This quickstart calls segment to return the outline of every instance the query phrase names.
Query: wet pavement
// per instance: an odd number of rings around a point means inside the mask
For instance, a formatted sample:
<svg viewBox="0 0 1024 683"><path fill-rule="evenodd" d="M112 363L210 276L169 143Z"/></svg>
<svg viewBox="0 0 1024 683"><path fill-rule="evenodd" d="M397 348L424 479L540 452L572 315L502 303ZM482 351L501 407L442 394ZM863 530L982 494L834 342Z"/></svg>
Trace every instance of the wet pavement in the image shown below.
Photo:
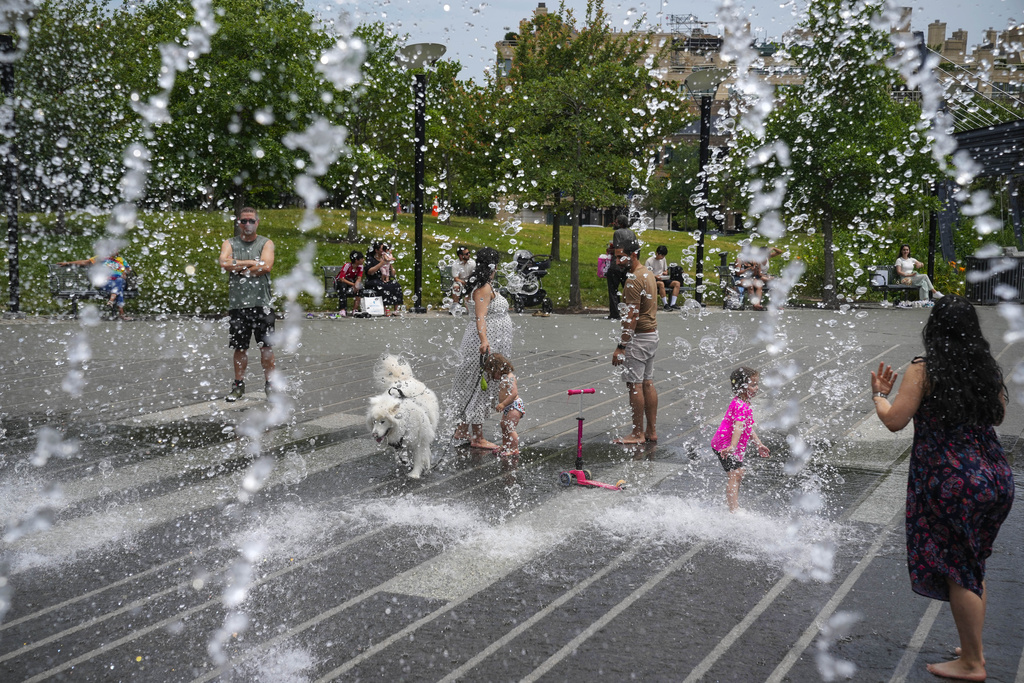
<svg viewBox="0 0 1024 683"><path fill-rule="evenodd" d="M875 419L867 377L881 359L901 368L921 351L920 332L928 311L872 308L849 312L783 311L774 329L765 313L710 311L705 315L660 314L658 442L630 451L609 442L629 429L625 394L610 365L617 323L592 316L517 317L514 362L527 411L518 431L524 447L518 464L438 441L432 474L410 481L368 436L365 420L372 364L382 352L402 353L440 397L447 391L465 320L436 314L377 320L302 319L278 324L300 334L297 348L278 350L278 367L290 380L284 396L267 401L255 352L251 352L246 398L232 405L223 401L230 378L225 322L174 318L85 325L66 319L0 322L0 501L7 532L0 546L11 606L0 624L0 680L153 681L487 680L816 681L852 662L857 681L929 681L923 663L947 658L957 639L948 606L912 594L906 572L902 514L911 429L891 435ZM985 638L989 680L1024 683L1024 508L1019 502L1004 526L988 568L989 607ZM774 456L751 463L741 491L742 516L725 512L723 472L707 445L729 401L728 373L740 364L762 372L762 393L754 404L760 432ZM565 390L593 386L598 391L583 398L584 461L596 479L628 482L622 492L559 486L557 474L574 463L579 402ZM979 309L992 349L1008 376L1022 363L1022 345L1004 342L1007 324L992 307ZM1011 407L999 433L1018 476L1024 476L1024 415L1013 384ZM787 467L802 440L811 456L804 468Z"/></svg>

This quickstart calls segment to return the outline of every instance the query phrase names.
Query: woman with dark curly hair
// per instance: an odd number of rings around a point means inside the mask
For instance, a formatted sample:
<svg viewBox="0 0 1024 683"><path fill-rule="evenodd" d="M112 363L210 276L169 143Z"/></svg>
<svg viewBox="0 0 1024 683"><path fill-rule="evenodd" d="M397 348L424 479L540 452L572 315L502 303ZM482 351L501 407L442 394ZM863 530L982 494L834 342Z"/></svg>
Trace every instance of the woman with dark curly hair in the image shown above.
<svg viewBox="0 0 1024 683"><path fill-rule="evenodd" d="M469 440L469 445L474 448L497 449L497 445L483 438L483 423L492 403L493 385L483 390L480 385L481 358L495 351L507 357L511 355L513 325L508 312L508 302L491 285L501 256L494 248L484 247L478 251L475 258L476 266L467 283L468 299L468 321L460 349L459 367L446 401L446 415L457 425L453 438L457 441Z"/></svg>
<svg viewBox="0 0 1024 683"><path fill-rule="evenodd" d="M870 373L876 413L888 430L899 431L913 419L914 437L908 481L906 524L908 564L912 588L918 594L949 602L960 640L959 659L926 666L936 676L964 680L985 681L986 673L982 644L982 630L986 609L985 566L1001 524L1008 515L1014 496L1014 479L993 426L1000 425L1005 415L1006 393L1002 373L983 336L975 308L963 297L949 294L936 302L923 332L926 356L914 358L892 403L887 399L897 377L890 366L880 364L877 372Z"/></svg>
<svg viewBox="0 0 1024 683"><path fill-rule="evenodd" d="M366 259L363 273L364 277L364 296L381 296L385 306L401 306L403 302L403 292L394 267L395 258L391 252L390 246L382 240L377 240L372 243Z"/></svg>

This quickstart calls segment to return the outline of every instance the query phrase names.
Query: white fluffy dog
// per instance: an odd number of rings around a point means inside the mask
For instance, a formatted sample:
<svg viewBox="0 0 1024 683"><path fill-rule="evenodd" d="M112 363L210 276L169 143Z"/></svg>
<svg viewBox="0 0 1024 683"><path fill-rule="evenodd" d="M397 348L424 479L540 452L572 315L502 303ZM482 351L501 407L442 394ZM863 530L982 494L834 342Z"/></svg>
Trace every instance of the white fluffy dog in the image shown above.
<svg viewBox="0 0 1024 683"><path fill-rule="evenodd" d="M371 398L367 418L367 424L378 444L386 442L395 449L399 462L412 465L408 477L418 478L432 466L430 446L436 437L439 414L438 402L435 393L414 377L410 365L398 356L388 355L376 363L374 370L374 379L382 393Z"/></svg>

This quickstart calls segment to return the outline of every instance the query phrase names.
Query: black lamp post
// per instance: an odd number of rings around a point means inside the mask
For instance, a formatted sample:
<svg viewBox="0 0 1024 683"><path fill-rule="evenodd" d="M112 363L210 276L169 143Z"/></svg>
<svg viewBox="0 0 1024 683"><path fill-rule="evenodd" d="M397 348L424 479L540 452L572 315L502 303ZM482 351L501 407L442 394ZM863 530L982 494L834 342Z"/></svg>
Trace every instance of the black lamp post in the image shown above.
<svg viewBox="0 0 1024 683"><path fill-rule="evenodd" d="M704 242L707 225L708 184L706 176L706 167L710 157L710 134L712 101L718 88L729 75L729 70L714 68L691 73L683 82L690 95L700 103L700 131L699 170L701 203L698 213L698 236L695 273L696 286L695 299L698 304L703 304L703 276Z"/></svg>
<svg viewBox="0 0 1024 683"><path fill-rule="evenodd" d="M8 231L7 242L7 255L9 275L9 311L3 314L4 319L25 317L20 310L19 244L17 157L13 135L9 140L4 160L3 176L4 174L3 209L7 216ZM0 90L5 99L14 93L14 77L13 54L16 50L12 34L0 34L0 51L4 56L0 66ZM13 118L9 125L14 126Z"/></svg>
<svg viewBox="0 0 1024 683"><path fill-rule="evenodd" d="M426 141L425 126L426 89L426 75L422 71L437 61L446 51L445 46L433 43L420 43L405 46L399 50L399 58L406 63L406 68L422 70L415 75L414 101L415 109L415 196L414 200L415 230L414 303L412 311L418 313L426 312L422 299L422 254L425 154Z"/></svg>

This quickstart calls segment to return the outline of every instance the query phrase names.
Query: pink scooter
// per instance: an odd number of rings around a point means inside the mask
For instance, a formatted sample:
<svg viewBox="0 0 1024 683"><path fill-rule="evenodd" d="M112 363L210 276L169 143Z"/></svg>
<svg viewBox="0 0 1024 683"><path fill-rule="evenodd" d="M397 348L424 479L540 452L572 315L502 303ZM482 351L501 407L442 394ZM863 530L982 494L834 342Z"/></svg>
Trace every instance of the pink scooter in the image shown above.
<svg viewBox="0 0 1024 683"><path fill-rule="evenodd" d="M567 392L569 396L580 395L580 404L578 418L578 429L577 452L574 469L561 472L559 476L559 481L562 486L568 487L575 483L577 485L594 488L602 488L612 490L623 490L626 480L619 480L614 485L592 480L590 472L583 468L582 452L583 416L583 394L595 394L595 388L588 388L584 389L571 389Z"/></svg>

